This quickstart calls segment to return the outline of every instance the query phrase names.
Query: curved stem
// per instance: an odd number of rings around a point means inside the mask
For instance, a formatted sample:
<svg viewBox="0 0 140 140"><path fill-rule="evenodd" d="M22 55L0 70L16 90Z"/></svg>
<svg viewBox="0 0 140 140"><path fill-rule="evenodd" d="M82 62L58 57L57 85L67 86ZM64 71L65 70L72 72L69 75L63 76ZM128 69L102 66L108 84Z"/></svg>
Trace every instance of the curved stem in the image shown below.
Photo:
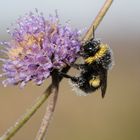
<svg viewBox="0 0 140 140"><path fill-rule="evenodd" d="M51 84L44 93L45 94L42 94L36 102L25 114L20 120L16 122L14 126L7 130L1 138L0 136L0 140L10 140L11 137L16 133L17 133L20 128L28 121L39 108L47 99L52 92L54 92L55 88L52 88L52 84ZM100 23L107 11L111 5L113 1L114 0L106 0L106 1L99 13L93 22L89 29L85 35L83 39L84 42L88 40L92 37L92 31L93 25L95 30L96 30L96 29ZM71 67L66 67L65 72L67 73L70 68ZM62 79L62 76L59 80L59 83Z"/></svg>

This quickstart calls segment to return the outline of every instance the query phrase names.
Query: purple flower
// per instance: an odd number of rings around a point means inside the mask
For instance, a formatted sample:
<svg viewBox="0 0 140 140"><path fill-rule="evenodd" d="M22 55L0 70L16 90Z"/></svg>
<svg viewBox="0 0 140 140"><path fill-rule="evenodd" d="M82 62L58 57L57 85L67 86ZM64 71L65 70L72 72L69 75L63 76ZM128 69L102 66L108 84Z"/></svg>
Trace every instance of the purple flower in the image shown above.
<svg viewBox="0 0 140 140"><path fill-rule="evenodd" d="M52 70L57 69L61 69L74 62L78 55L77 55L80 50L81 43L80 42L80 32L77 30L73 30L67 25L63 26L59 23L59 19L56 12L55 18L51 16L46 20L43 15L44 14L36 12L35 14L31 12L23 17L18 19L15 26L11 28L13 29L8 29L8 33L9 33L12 39L8 42L1 42L1 45L5 47L1 51L7 54L8 58L6 59L0 59L4 62L2 68L3 72L2 76L4 76L7 78L3 82L4 86L10 84L15 85L20 84L21 88L28 82L32 80L38 85L42 84L42 82L50 76Z"/></svg>

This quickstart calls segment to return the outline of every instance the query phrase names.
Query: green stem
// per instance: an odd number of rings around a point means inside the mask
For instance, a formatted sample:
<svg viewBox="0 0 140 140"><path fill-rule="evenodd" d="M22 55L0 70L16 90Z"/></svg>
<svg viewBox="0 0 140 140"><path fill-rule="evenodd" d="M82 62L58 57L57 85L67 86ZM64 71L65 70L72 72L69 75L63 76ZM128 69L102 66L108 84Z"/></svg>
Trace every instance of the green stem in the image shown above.
<svg viewBox="0 0 140 140"><path fill-rule="evenodd" d="M7 130L1 138L0 136L0 140L8 140L22 127L34 114L39 108L46 100L49 96L51 94L50 90L51 92L51 86L52 88L51 84L44 93L44 94L41 95L36 102L30 109L30 110L27 111L20 120L16 122L14 126Z"/></svg>
<svg viewBox="0 0 140 140"><path fill-rule="evenodd" d="M39 108L47 99L51 93L55 90L55 86L54 88L52 88L52 84L51 84L44 93L45 94L42 94L36 102L31 108L31 109L28 110L19 121L15 123L15 125L6 131L2 137L0 137L0 140L10 140L11 137L18 132L19 129L30 119ZM95 30L96 30L96 29L100 23L107 11L111 5L113 1L114 0L106 0L106 1L99 13L93 22L89 29L85 35L83 39L84 42L89 40L92 36L92 31L93 25ZM66 72L71 68L67 67L66 67L66 71L64 72ZM61 77L59 82L63 79Z"/></svg>

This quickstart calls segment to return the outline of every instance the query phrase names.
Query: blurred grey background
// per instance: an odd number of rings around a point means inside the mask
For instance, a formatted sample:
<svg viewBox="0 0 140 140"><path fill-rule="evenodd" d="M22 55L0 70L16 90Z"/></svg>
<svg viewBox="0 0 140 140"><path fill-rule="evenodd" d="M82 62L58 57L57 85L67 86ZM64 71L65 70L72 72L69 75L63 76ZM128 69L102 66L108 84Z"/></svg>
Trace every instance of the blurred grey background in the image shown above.
<svg viewBox="0 0 140 140"><path fill-rule="evenodd" d="M63 140L94 140L140 140L140 61L140 0L114 0L113 4L96 31L96 37L109 44L114 51L115 64L114 68L110 71L108 79L108 87L105 99L101 99L100 90L85 97L79 97L72 91L66 79L63 80L60 87L59 97L57 103L56 109L48 132L48 140L56 140L54 139ZM88 28L103 4L106 0L73 0L69 1L63 0L55 1L57 0L26 0L22 1L16 0L0 0L0 40L10 39L5 29L20 16L24 15L27 12L32 11L36 8L47 17L51 13L52 15L57 8L62 24L66 21L70 20L71 26L79 29ZM0 135L2 135L6 129L13 125L16 121L36 100L42 93L50 83L48 79L42 86L38 87L31 83L29 84L22 90L17 87L10 87L4 88L0 83ZM11 139L15 140L33 140L40 125L46 106L46 102L25 126L18 132L16 136ZM69 73L75 76L75 72L71 69Z"/></svg>

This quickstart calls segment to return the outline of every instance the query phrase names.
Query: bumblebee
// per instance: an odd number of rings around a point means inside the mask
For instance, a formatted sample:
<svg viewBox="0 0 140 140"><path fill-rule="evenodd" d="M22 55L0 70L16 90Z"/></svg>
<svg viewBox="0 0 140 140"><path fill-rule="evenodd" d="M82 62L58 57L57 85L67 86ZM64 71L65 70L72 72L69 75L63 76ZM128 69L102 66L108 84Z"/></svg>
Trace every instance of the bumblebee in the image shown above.
<svg viewBox="0 0 140 140"><path fill-rule="evenodd" d="M66 78L70 78L72 83L73 87L77 87L75 91L79 92L80 89L84 94L86 94L91 93L100 88L101 90L102 99L105 95L107 86L107 75L108 71L112 64L112 55L110 47L106 44L101 43L99 40L94 39L94 30L93 32L93 38L89 40L89 41L82 45L80 53L79 53L82 58L84 59L84 63L82 64L72 64L71 67L75 68L81 71L79 76L71 76L64 73L61 73L62 76ZM78 91L77 89L78 87Z"/></svg>

